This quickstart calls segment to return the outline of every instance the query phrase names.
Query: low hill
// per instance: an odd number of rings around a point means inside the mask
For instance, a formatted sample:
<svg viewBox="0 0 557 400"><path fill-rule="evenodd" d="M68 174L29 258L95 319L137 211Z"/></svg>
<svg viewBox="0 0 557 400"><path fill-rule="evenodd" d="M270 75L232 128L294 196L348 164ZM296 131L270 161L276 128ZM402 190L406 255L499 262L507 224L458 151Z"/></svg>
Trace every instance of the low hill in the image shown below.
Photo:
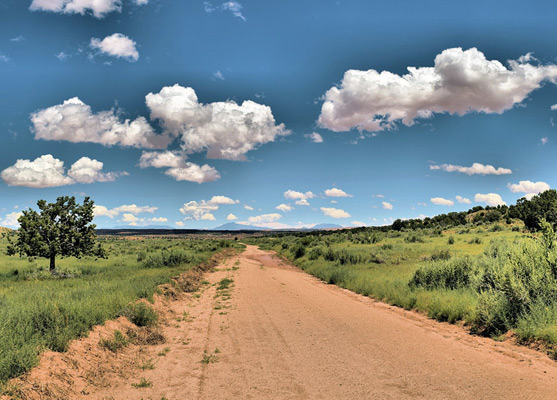
<svg viewBox="0 0 557 400"><path fill-rule="evenodd" d="M213 228L213 230L218 231L241 231L252 230L250 231L256 230L260 231L261 230L269 230L272 228L265 228L252 226L244 225L232 222L231 222L219 226L215 228Z"/></svg>

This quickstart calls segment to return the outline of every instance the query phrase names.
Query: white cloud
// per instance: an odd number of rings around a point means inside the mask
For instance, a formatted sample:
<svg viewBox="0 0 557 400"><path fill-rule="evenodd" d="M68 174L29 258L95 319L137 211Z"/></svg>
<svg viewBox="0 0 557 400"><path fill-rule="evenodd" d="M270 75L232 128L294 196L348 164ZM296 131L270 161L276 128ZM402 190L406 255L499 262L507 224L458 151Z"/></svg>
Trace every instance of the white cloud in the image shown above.
<svg viewBox="0 0 557 400"><path fill-rule="evenodd" d="M187 156L181 152L171 151L164 151L160 152L154 151L143 151L143 152L140 158L140 167L143 168L153 167L156 168L179 168L185 166L185 161L187 158Z"/></svg>
<svg viewBox="0 0 557 400"><path fill-rule="evenodd" d="M168 222L168 219L164 217L154 217L148 220L151 222L156 222L161 223Z"/></svg>
<svg viewBox="0 0 557 400"><path fill-rule="evenodd" d="M97 18L102 18L107 14L114 11L121 12L121 0L33 0L29 10L36 11L46 11L58 13L72 14L80 14L82 15L89 11Z"/></svg>
<svg viewBox="0 0 557 400"><path fill-rule="evenodd" d="M25 38L21 35L18 36L10 39L11 42L20 42L25 40Z"/></svg>
<svg viewBox="0 0 557 400"><path fill-rule="evenodd" d="M24 214L21 212L13 212L5 215L5 218L0 221L0 225L5 226L17 228L19 225L18 218L22 216Z"/></svg>
<svg viewBox="0 0 557 400"><path fill-rule="evenodd" d="M209 220L213 221L216 220L216 219L213 214L209 213L202 215L200 219L203 220Z"/></svg>
<svg viewBox="0 0 557 400"><path fill-rule="evenodd" d="M253 211L254 209L254 208L248 205L244 205L244 209L248 210L249 211Z"/></svg>
<svg viewBox="0 0 557 400"><path fill-rule="evenodd" d="M547 137L543 137L542 139L541 137L541 141L540 139L542 145L546 145L548 142L549 141Z"/></svg>
<svg viewBox="0 0 557 400"><path fill-rule="evenodd" d="M239 203L239 201L238 200L234 200L228 197L220 195L216 195L218 196L213 196L209 201L209 203L213 204L224 205L231 205Z"/></svg>
<svg viewBox="0 0 557 400"><path fill-rule="evenodd" d="M146 97L146 102L151 111L151 118L160 120L164 128L173 136L181 136L183 150L188 153L195 153L207 151L207 158L235 160L245 160L247 152L254 149L263 144L274 141L278 137L290 134L283 124L276 125L274 117L270 108L248 100L239 105L233 101L217 102L206 104L199 103L195 92L192 88L175 85L171 87L165 87L158 93L149 93Z"/></svg>
<svg viewBox="0 0 557 400"><path fill-rule="evenodd" d="M481 194L479 193L474 196L474 201L477 202L481 203L485 203L490 206L506 205L506 204L502 199L500 195L495 193Z"/></svg>
<svg viewBox="0 0 557 400"><path fill-rule="evenodd" d="M220 179L220 175L216 169L206 164L202 166L190 162L186 162L187 156L182 152L171 151L155 152L157 151L149 152L144 151L141 156L139 164L141 168L153 167L158 168L170 168L164 172L178 181L189 181L199 183L214 181Z"/></svg>
<svg viewBox="0 0 557 400"><path fill-rule="evenodd" d="M455 196L455 197L458 202L458 203L467 204L471 204L471 203L470 199L463 197L459 195Z"/></svg>
<svg viewBox="0 0 557 400"><path fill-rule="evenodd" d="M55 55L60 61L63 61L72 56L68 54L63 51L62 51Z"/></svg>
<svg viewBox="0 0 557 400"><path fill-rule="evenodd" d="M384 198L385 196L381 194L375 194L371 196L373 197L380 198Z"/></svg>
<svg viewBox="0 0 557 400"><path fill-rule="evenodd" d="M140 219L132 214L128 213L123 213L121 221L132 224L130 223L136 223L141 220Z"/></svg>
<svg viewBox="0 0 557 400"><path fill-rule="evenodd" d="M136 5L144 5L148 4L149 0L134 0Z"/></svg>
<svg viewBox="0 0 557 400"><path fill-rule="evenodd" d="M191 201L185 204L179 209L181 213L187 215L189 219L197 220L202 219L202 216L211 212L219 209L219 205L212 204L202 199L200 202L195 201Z"/></svg>
<svg viewBox="0 0 557 400"><path fill-rule="evenodd" d="M313 132L314 133L303 135L308 138L313 142L316 143L321 143L323 142L323 138L322 137L319 133Z"/></svg>
<svg viewBox="0 0 557 400"><path fill-rule="evenodd" d="M555 104L551 106L551 110L557 110L557 104Z"/></svg>
<svg viewBox="0 0 557 400"><path fill-rule="evenodd" d="M237 216L231 213L227 216L227 220L230 221L237 220L238 218Z"/></svg>
<svg viewBox="0 0 557 400"><path fill-rule="evenodd" d="M123 205L110 209L104 206L95 204L94 207L94 213L95 217L106 216L112 219L116 217L122 213L137 215L143 213L154 213L159 208L152 206L138 206L135 204L127 205Z"/></svg>
<svg viewBox="0 0 557 400"><path fill-rule="evenodd" d="M451 206L455 205L454 204L454 201L447 199L439 197L435 197L430 199L431 202L436 205Z"/></svg>
<svg viewBox="0 0 557 400"><path fill-rule="evenodd" d="M367 224L366 223L361 221L355 220L356 221L352 221L351 224L355 226L361 227L363 226L367 226Z"/></svg>
<svg viewBox="0 0 557 400"><path fill-rule="evenodd" d="M277 213L272 213L270 214L266 214L255 216L250 217L249 216L248 221L253 224L265 224L277 221L278 220L282 217L282 215Z"/></svg>
<svg viewBox="0 0 557 400"><path fill-rule="evenodd" d="M6 63L10 61L10 58L6 55L1 52L0 53L0 62L2 62Z"/></svg>
<svg viewBox="0 0 557 400"><path fill-rule="evenodd" d="M347 218L351 217L351 215L342 209L332 208L321 207L320 209L323 213L324 215L329 216L333 218Z"/></svg>
<svg viewBox="0 0 557 400"><path fill-rule="evenodd" d="M83 183L87 184L95 182L105 182L114 181L121 173L116 173L112 172L106 173L102 173L103 163L101 162L87 157L83 157L73 164L68 172L68 176L78 183ZM126 175L128 173L122 173Z"/></svg>
<svg viewBox="0 0 557 400"><path fill-rule="evenodd" d="M175 225L179 227L183 227L184 226L184 222L180 221L176 222L175 221Z"/></svg>
<svg viewBox="0 0 557 400"><path fill-rule="evenodd" d="M457 172L464 173L468 175L473 175L477 174L482 175L499 175L512 174L512 170L507 168L501 168L503 167L496 168L491 165L484 165L480 163L473 163L472 167L467 167L449 164L435 165L430 165L430 170L442 170L448 172Z"/></svg>
<svg viewBox="0 0 557 400"><path fill-rule="evenodd" d="M114 110L92 113L91 107L84 103L79 98L74 97L60 104L32 113L31 118L36 139L53 140L63 140L76 143L83 142L97 143L107 146L118 145L130 147L158 149L166 148L171 140L167 135L157 135L143 116L133 120L127 119L121 122L118 113Z"/></svg>
<svg viewBox="0 0 557 400"><path fill-rule="evenodd" d="M103 53L110 56L127 59L129 61L134 62L139 59L139 54L136 48L136 42L121 33L115 33L102 39L96 38L92 38L90 42L91 48L98 50Z"/></svg>
<svg viewBox="0 0 557 400"><path fill-rule="evenodd" d="M391 203L383 201L382 204L383 209L390 210L394 209L393 208L393 205Z"/></svg>
<svg viewBox="0 0 557 400"><path fill-rule="evenodd" d="M298 200L298 199L302 200L306 200L315 197L315 195L310 191L304 193L291 190L288 190L283 194L286 199L294 200Z"/></svg>
<svg viewBox="0 0 557 400"><path fill-rule="evenodd" d="M78 183L88 183L113 181L119 176L128 173L102 173L103 163L86 157L81 158L73 164L67 174L66 173L63 161L55 158L50 154L46 154L32 161L27 159L18 159L14 165L9 167L2 171L0 175L4 182L10 186L22 186L36 188L54 187L68 185Z"/></svg>
<svg viewBox="0 0 557 400"><path fill-rule="evenodd" d="M214 181L220 179L220 175L216 169L206 164L202 166L189 162L187 162L184 167L180 168L171 168L166 171L165 174L170 176L179 181L189 181L198 183L202 183Z"/></svg>
<svg viewBox="0 0 557 400"><path fill-rule="evenodd" d="M301 206L308 206L311 204L305 199L301 199L296 201L295 200L295 204Z"/></svg>
<svg viewBox="0 0 557 400"><path fill-rule="evenodd" d="M283 203L275 207L276 209L281 211L286 212L293 210L293 207L289 205Z"/></svg>
<svg viewBox="0 0 557 400"><path fill-rule="evenodd" d="M353 128L371 132L394 128L399 121L408 126L414 124L416 119L432 117L436 113L446 113L462 115L472 112L501 113L522 102L534 90L540 88L543 82L548 80L554 83L557 77L557 65L534 65L524 62L509 60L509 69L497 60L487 60L484 54L475 48L464 50L460 48L450 48L436 56L433 67L408 67L408 74L402 76L386 71L380 72L371 69L367 71L347 70L340 85L333 87L326 92L325 99L318 121L319 125L334 131L347 131Z"/></svg>
<svg viewBox="0 0 557 400"><path fill-rule="evenodd" d="M217 70L217 71L213 73L213 78L221 80L225 80L224 76L220 70Z"/></svg>
<svg viewBox="0 0 557 400"><path fill-rule="evenodd" d="M204 5L205 10L207 13L211 13L215 11L228 11L232 13L232 15L245 21L247 20L243 15L241 11L243 7L239 2L233 1L223 2L220 6L214 6L209 2L205 2Z"/></svg>
<svg viewBox="0 0 557 400"><path fill-rule="evenodd" d="M517 184L508 184L508 187L512 193L524 193L527 199L531 199L533 196L550 189L550 185L545 182L541 181L537 182L527 181L521 181Z"/></svg>
<svg viewBox="0 0 557 400"><path fill-rule="evenodd" d="M348 194L342 190L337 188L331 188L333 189L329 189L325 190L325 195L329 197L352 197L352 195Z"/></svg>

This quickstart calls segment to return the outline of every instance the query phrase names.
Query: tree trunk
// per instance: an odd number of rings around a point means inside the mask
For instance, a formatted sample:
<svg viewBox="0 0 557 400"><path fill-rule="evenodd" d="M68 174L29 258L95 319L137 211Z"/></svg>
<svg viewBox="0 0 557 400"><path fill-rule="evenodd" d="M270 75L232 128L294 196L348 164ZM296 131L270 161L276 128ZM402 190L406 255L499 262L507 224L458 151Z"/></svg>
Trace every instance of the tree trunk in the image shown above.
<svg viewBox="0 0 557 400"><path fill-rule="evenodd" d="M55 256L54 254L50 256L50 271L52 274L55 270Z"/></svg>

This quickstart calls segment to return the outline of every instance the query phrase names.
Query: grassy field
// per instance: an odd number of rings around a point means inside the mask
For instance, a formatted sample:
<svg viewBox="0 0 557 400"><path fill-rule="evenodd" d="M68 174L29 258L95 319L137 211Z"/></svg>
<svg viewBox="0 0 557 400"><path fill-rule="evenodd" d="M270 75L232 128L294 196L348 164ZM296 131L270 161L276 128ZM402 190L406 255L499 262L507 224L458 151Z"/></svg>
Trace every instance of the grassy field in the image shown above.
<svg viewBox="0 0 557 400"><path fill-rule="evenodd" d="M108 259L96 259L90 258L57 260L58 276L53 277L48 270L48 260L5 256L7 242L4 238L0 242L0 383L23 373L36 364L40 352L45 349L64 351L70 340L86 334L95 325L121 315L129 304L140 298L151 299L157 286L186 270L207 260L218 251L226 247L237 246L233 241L192 239L140 239L105 238L100 240L108 253Z"/></svg>
<svg viewBox="0 0 557 400"><path fill-rule="evenodd" d="M543 237L537 239L524 232L516 225L494 224L465 226L443 231L439 229L382 232L370 229L366 230L270 236L245 240L262 248L274 250L307 272L327 282L404 308L422 311L432 318L453 323L463 321L473 332L499 338L510 330L515 332L520 341L541 343L553 352L557 343L557 254L552 241L544 243Z"/></svg>

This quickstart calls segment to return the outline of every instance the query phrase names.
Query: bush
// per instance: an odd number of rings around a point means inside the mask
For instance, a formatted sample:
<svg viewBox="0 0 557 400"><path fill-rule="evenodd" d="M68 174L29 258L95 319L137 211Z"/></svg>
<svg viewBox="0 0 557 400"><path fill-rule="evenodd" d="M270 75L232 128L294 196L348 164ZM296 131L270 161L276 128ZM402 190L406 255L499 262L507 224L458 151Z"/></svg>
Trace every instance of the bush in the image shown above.
<svg viewBox="0 0 557 400"><path fill-rule="evenodd" d="M455 240L453 236L450 236L448 239L447 243L450 245L454 244L455 242Z"/></svg>
<svg viewBox="0 0 557 400"><path fill-rule="evenodd" d="M442 261L432 262L418 269L415 273L409 284L412 287L422 287L428 289L436 289L440 288L449 289L457 289L469 286L472 281L475 270L473 259L467 256L453 259L452 260L440 259Z"/></svg>
<svg viewBox="0 0 557 400"><path fill-rule="evenodd" d="M154 309L149 305L142 301L130 304L119 314L126 317L127 317L131 322L140 327L147 326L152 326L156 324L158 320L158 316Z"/></svg>
<svg viewBox="0 0 557 400"><path fill-rule="evenodd" d="M163 250L160 254L147 257L142 264L144 268L158 268L171 267L179 265L193 262L195 258L191 254L184 252L173 250L169 251ZM212 251L216 250L216 248L210 250Z"/></svg>

